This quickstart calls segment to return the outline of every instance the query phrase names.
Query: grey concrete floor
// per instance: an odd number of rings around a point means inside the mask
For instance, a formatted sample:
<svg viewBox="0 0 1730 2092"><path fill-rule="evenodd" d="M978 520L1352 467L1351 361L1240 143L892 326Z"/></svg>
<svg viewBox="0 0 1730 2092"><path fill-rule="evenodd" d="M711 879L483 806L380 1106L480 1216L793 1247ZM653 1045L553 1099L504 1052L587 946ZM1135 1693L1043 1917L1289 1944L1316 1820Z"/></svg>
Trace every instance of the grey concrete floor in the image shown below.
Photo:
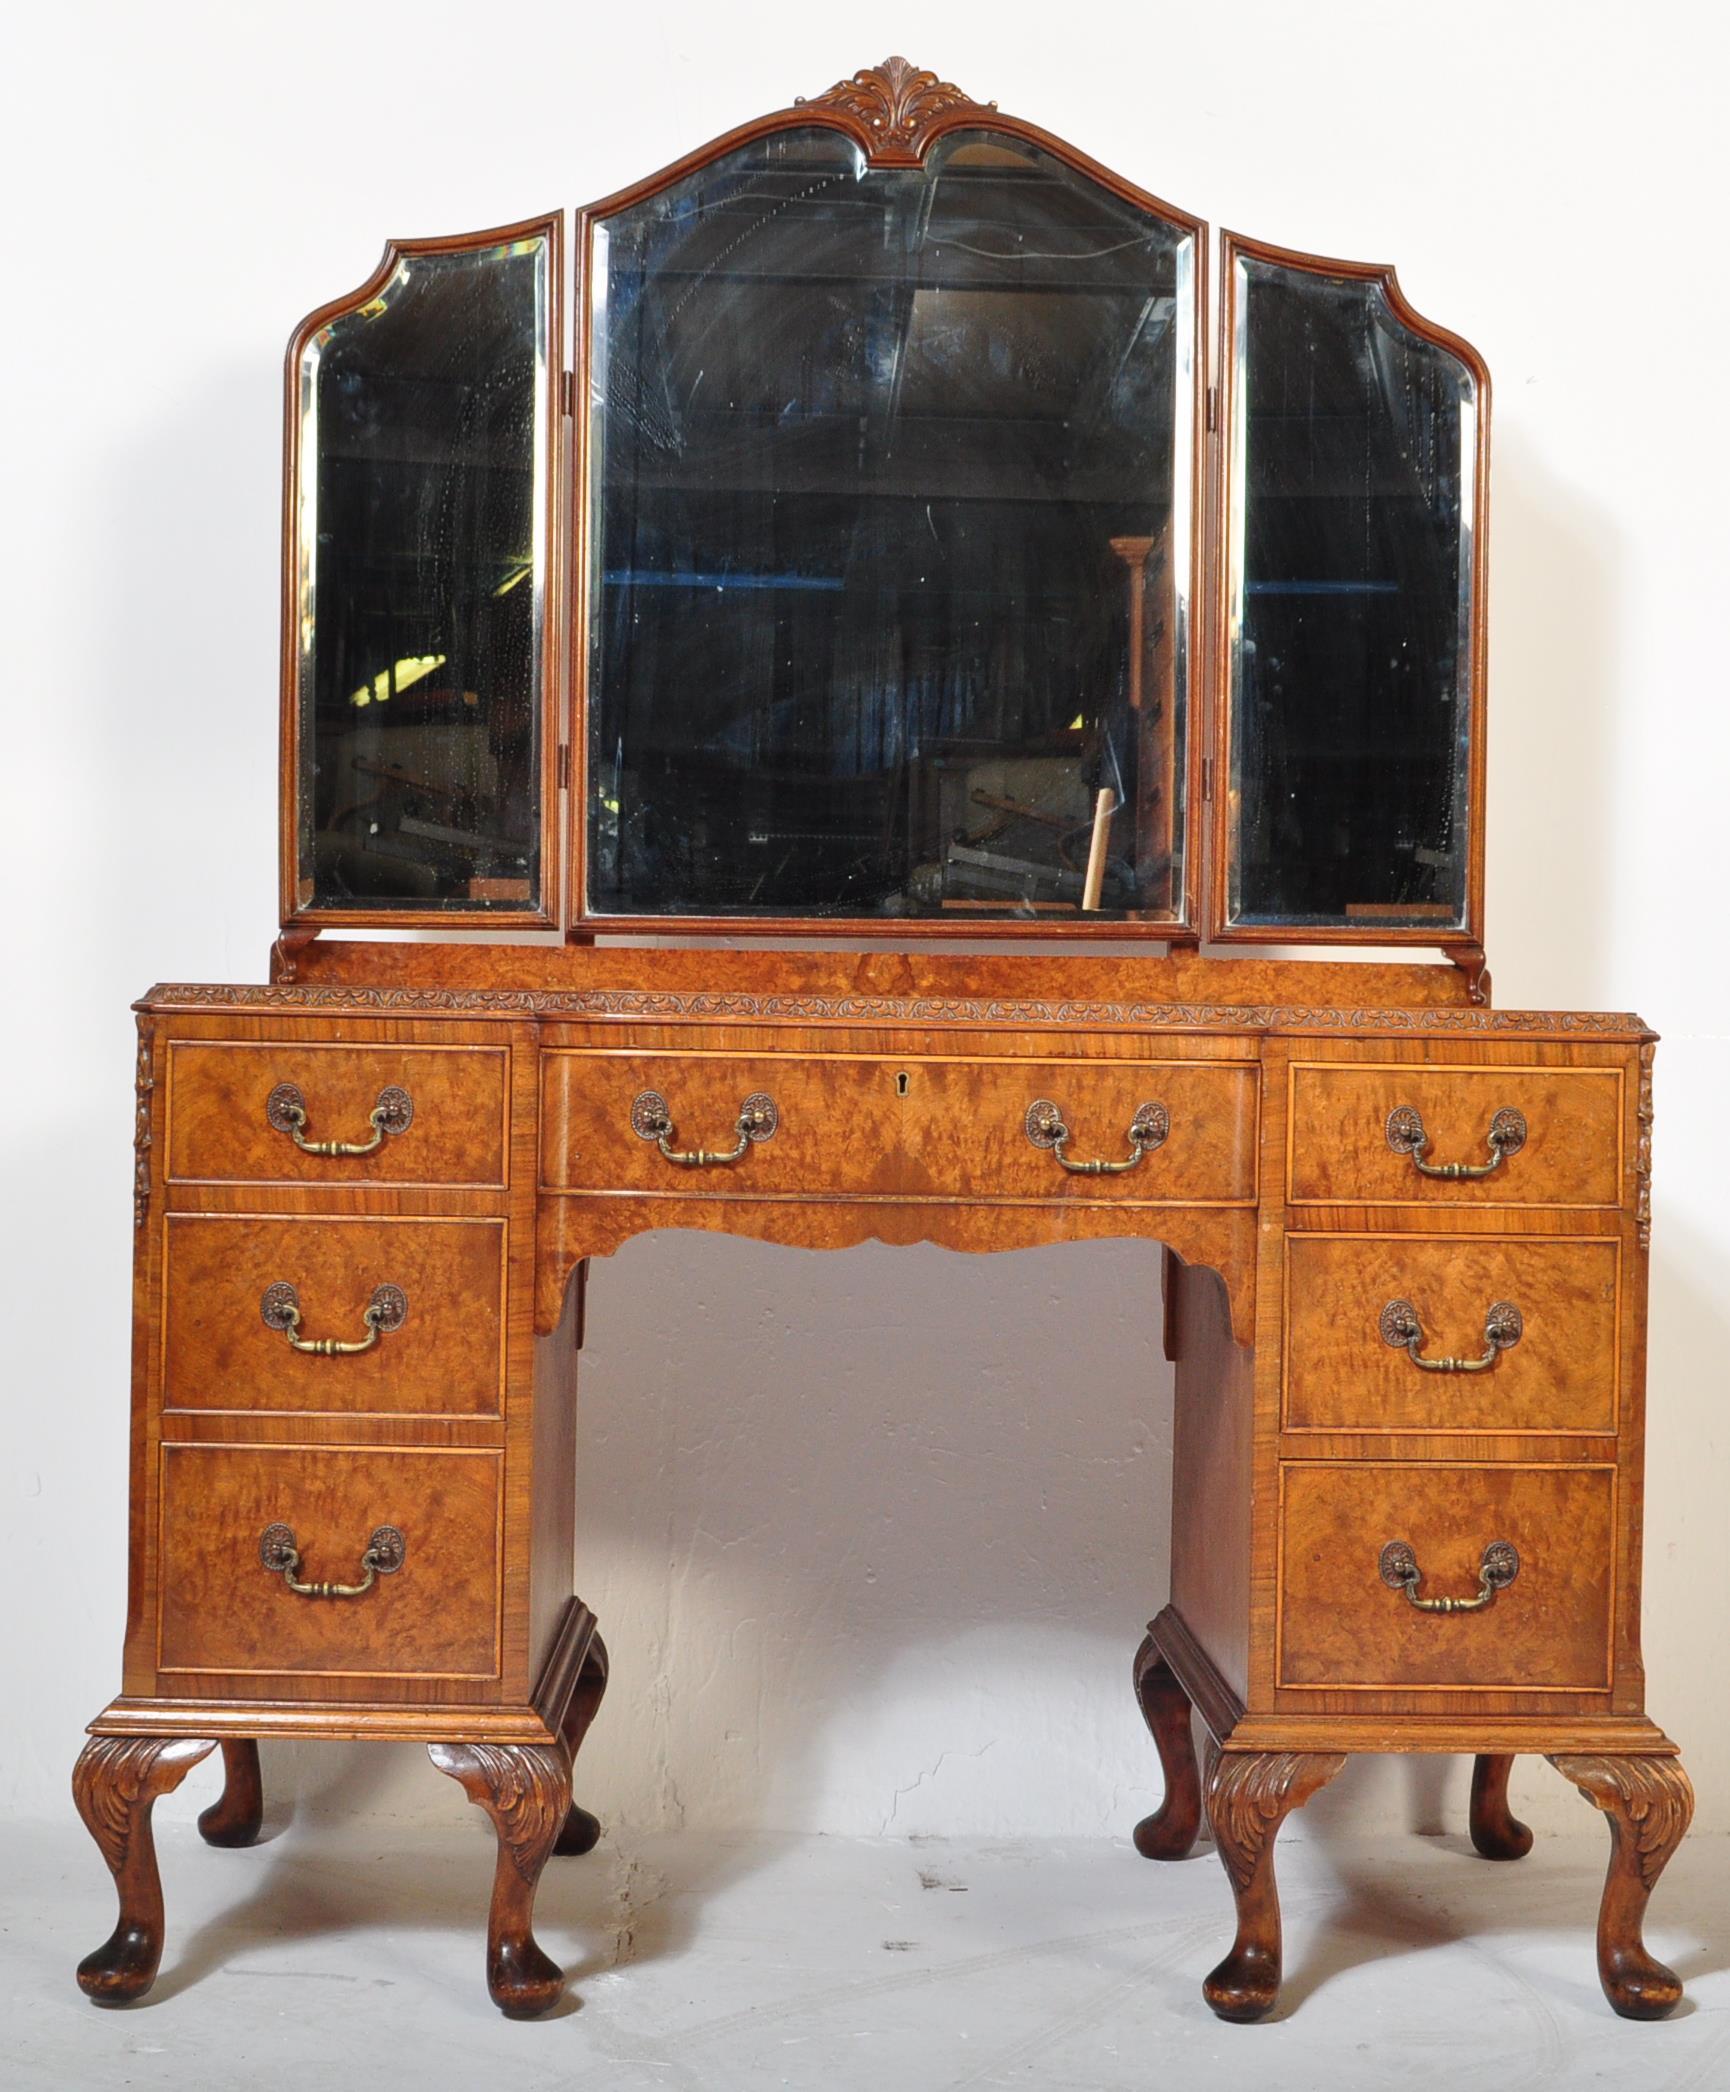
<svg viewBox="0 0 1730 2092"><path fill-rule="evenodd" d="M0 1871L0 2082L10 2088L296 2088L584 2087L685 2092L952 2092L990 2086L1089 2092L1382 2087L1614 2087L1616 2092L1715 2092L1730 2085L1730 1844L1702 1837L1685 1845L1659 1888L1648 1943L1685 1976L1690 1994L1671 2022L1634 2026L1611 2016L1595 1984L1591 1932L1606 1846L1597 1839L1548 1840L1511 1866L1479 1862L1463 1838L1282 1840L1287 1982L1276 2018L1250 2029L1221 2026L1202 2005L1198 1983L1230 1938L1229 1895L1210 1849L1175 1867L1141 1862L1124 1843L723 1839L689 1834L608 1840L590 1857L549 1863L537 1931L572 1979L557 2014L536 2024L505 2023L485 1999L481 1932L492 1857L483 1822L448 1831L370 1823L348 1836L267 1817L265 1842L246 1852L207 1851L167 1802L158 1831L170 1922L163 1970L151 1999L126 2010L97 2011L74 1988L73 1965L111 1926L112 1892L98 1857L76 1825L8 1831Z"/></svg>

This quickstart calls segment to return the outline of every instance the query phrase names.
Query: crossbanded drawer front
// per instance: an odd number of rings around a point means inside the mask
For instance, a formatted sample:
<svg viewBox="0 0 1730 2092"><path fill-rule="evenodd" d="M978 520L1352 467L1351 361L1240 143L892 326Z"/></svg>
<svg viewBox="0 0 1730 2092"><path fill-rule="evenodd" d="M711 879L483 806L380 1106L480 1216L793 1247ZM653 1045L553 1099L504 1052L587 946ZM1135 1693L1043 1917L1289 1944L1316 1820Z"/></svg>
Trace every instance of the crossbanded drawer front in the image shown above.
<svg viewBox="0 0 1730 2092"><path fill-rule="evenodd" d="M490 1219L331 1219L322 1217L171 1214L165 1224L162 1399L164 1409L487 1417L500 1415L504 1373L506 1223Z"/></svg>
<svg viewBox="0 0 1730 2092"><path fill-rule="evenodd" d="M173 1041L167 1051L167 1168L170 1182L504 1187L507 1176L508 1050L502 1047L338 1046L292 1039L279 1042Z"/></svg>
<svg viewBox="0 0 1730 2092"><path fill-rule="evenodd" d="M1447 1207L1611 1207L1622 1201L1623 1078L1618 1068L1460 1067L1340 1063L1294 1064L1290 1074L1290 1201L1294 1203L1404 1204Z"/></svg>
<svg viewBox="0 0 1730 2092"><path fill-rule="evenodd" d="M1615 1433L1617 1426L1620 1248L1616 1240L1429 1236L1340 1236L1319 1234L1287 1238L1283 1425L1289 1430Z"/></svg>
<svg viewBox="0 0 1730 2092"><path fill-rule="evenodd" d="M615 1054L554 1051L543 1062L542 1178L551 1188L580 1190L669 1192L688 1197L894 1192L899 1176L900 1103L893 1064L838 1056Z"/></svg>
<svg viewBox="0 0 1730 2092"><path fill-rule="evenodd" d="M492 1678L498 1674L500 1459L486 1451L175 1445L162 1448L159 1573L159 1668L179 1672Z"/></svg>
<svg viewBox="0 0 1730 2092"><path fill-rule="evenodd" d="M907 1064L907 1184L912 1195L1025 1200L1069 1199L1134 1203L1240 1203L1255 1199L1258 1080L1255 1068L1202 1062L955 1059Z"/></svg>
<svg viewBox="0 0 1730 2092"><path fill-rule="evenodd" d="M1256 1197L1257 1071L1242 1065L1145 1061L650 1055L548 1054L543 1111L543 1181L553 1189L669 1192L684 1196L851 1196L1021 1201L1064 1199L1150 1203L1248 1203Z"/></svg>
<svg viewBox="0 0 1730 2092"><path fill-rule="evenodd" d="M1282 1470L1279 1575L1279 1683L1286 1687L1405 1690L1415 1688L1594 1691L1608 1690L1616 1534L1616 1472L1611 1466L1289 1462ZM1456 1601L1452 1610L1431 1609L1437 1601Z"/></svg>

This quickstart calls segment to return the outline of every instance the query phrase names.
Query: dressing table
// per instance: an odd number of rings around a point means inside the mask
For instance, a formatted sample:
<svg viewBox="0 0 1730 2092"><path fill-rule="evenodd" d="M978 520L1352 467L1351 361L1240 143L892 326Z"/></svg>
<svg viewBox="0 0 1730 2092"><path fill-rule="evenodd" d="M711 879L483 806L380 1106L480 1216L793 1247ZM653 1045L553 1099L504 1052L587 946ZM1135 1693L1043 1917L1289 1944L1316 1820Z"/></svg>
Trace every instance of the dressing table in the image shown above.
<svg viewBox="0 0 1730 2092"><path fill-rule="evenodd" d="M1203 1988L1226 2020L1267 2013L1282 1973L1273 1847L1281 1822L1362 1751L1472 1754L1471 1839L1494 1860L1530 1846L1506 1799L1513 1756L1543 1754L1609 1822L1598 1968L1618 2013L1662 2017L1680 1985L1641 1945L1641 1914L1693 1806L1676 1747L1645 1714L1638 1628L1654 1035L1636 1016L1494 1009L1482 943L1488 372L1469 345L1414 312L1389 271L1222 237L1047 134L896 58L725 136L577 216L568 284L564 213L477 235L393 243L370 281L304 321L288 349L283 598L282 915L266 985L159 985L138 1003L130 1592L121 1692L91 1726L73 1792L119 1888L119 1924L78 1975L98 2003L141 1997L163 1952L151 1808L219 1748L227 1781L199 1825L213 1845L245 1844L260 1828L259 1738L417 1739L497 1827L486 1980L506 2014L545 2012L563 1983L530 1927L544 1864L595 1844L571 1768L609 1682L597 1621L571 1591L576 1385L590 1267L648 1229L707 1229L813 1248L924 1241L972 1252L1126 1235L1160 1245L1175 1403L1171 1586L1132 1667L1166 1788L1136 1847L1171 1862L1210 1824L1236 1904L1237 1937Z"/></svg>

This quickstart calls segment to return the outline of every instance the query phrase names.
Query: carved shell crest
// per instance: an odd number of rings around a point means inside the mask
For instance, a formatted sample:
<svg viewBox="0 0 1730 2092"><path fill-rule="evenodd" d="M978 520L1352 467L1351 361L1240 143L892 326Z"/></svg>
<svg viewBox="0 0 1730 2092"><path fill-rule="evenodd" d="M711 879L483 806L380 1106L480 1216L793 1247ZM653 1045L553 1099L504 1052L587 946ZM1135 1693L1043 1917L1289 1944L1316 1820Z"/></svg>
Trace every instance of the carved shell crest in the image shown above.
<svg viewBox="0 0 1730 2092"><path fill-rule="evenodd" d="M994 109L996 104L979 104L953 83L942 81L934 72L913 67L905 58L893 55L877 66L862 69L807 104L802 97L795 106L821 106L840 110L855 117L871 135L870 157L902 162L919 160L938 122L954 111Z"/></svg>

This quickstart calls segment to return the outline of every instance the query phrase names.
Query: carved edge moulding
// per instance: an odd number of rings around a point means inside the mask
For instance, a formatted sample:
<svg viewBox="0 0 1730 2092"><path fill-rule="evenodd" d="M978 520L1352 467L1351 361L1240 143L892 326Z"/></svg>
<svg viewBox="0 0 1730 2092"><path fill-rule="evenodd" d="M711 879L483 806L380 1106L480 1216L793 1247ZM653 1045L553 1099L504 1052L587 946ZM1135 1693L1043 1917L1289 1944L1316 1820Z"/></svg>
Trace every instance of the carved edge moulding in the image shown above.
<svg viewBox="0 0 1730 2092"><path fill-rule="evenodd" d="M158 984L135 1007L151 1011L244 1008L396 1015L427 1013L503 1017L661 1019L671 1021L902 1023L920 1026L1017 1025L1070 1028L1244 1032L1256 1030L1360 1036L1419 1034L1577 1038L1645 1042L1656 1036L1632 1013L1525 1011L1449 1005L1326 1009L1303 1005L1061 1001L1015 998L674 991L630 988L554 989L342 985L310 982L268 985Z"/></svg>
<svg viewBox="0 0 1730 2092"><path fill-rule="evenodd" d="M804 100L740 125L650 175L577 211L573 263L577 341L570 500L569 626L574 715L569 806L570 889L575 933L698 938L747 934L776 938L977 939L1052 937L1052 932L1028 921L980 919L961 928L943 920L899 919L890 928L878 917L753 918L745 925L736 917L614 915L589 910L587 898L587 719L590 663L588 574L589 438L587 406L592 372L592 297L589 282L596 225L739 148L788 130L817 127L837 130L858 145L870 167L918 169L937 140L954 131L988 130L1032 145L1136 208L1164 219L1194 241L1190 414L1189 702L1184 760L1188 836L1179 919L1064 922L1062 943L1113 938L1194 945L1201 893L1199 806L1202 782L1205 611L1208 564L1206 513L1206 329L1209 241L1207 223L1124 178L1065 140L894 56Z"/></svg>
<svg viewBox="0 0 1730 2092"><path fill-rule="evenodd" d="M361 286L313 310L292 333L285 356L282 517L279 877L283 944L340 927L557 929L568 914L560 834L561 774L567 729L563 664L562 486L567 466L564 294L565 278L565 212L560 211L469 234L387 240L379 265ZM312 586L301 557L302 365L308 349L332 322L366 307L416 258L476 252L536 239L547 241L546 331L543 343L547 389L539 523L546 551L539 672L538 729L539 907L441 910L436 916L383 906L320 906L301 885L299 857L301 790L302 605Z"/></svg>
<svg viewBox="0 0 1730 2092"><path fill-rule="evenodd" d="M1439 946L1466 975L1473 1003L1490 999L1484 949L1484 859L1487 720L1487 563L1491 379L1485 359L1464 337L1424 317L1405 297L1392 264L1352 262L1281 247L1222 229L1220 236L1220 285L1214 357L1219 406L1210 438L1214 446L1209 542L1215 565L1211 578L1207 733L1211 787L1207 812L1206 936L1210 942L1243 944ZM1237 408L1236 385L1237 263L1247 259L1377 288L1395 320L1411 334L1448 352L1469 371L1474 385L1470 574L1472 595L1467 688L1470 738L1465 918L1462 927L1444 932L1425 927L1232 927L1228 886L1232 832L1231 660L1233 489L1233 449Z"/></svg>

